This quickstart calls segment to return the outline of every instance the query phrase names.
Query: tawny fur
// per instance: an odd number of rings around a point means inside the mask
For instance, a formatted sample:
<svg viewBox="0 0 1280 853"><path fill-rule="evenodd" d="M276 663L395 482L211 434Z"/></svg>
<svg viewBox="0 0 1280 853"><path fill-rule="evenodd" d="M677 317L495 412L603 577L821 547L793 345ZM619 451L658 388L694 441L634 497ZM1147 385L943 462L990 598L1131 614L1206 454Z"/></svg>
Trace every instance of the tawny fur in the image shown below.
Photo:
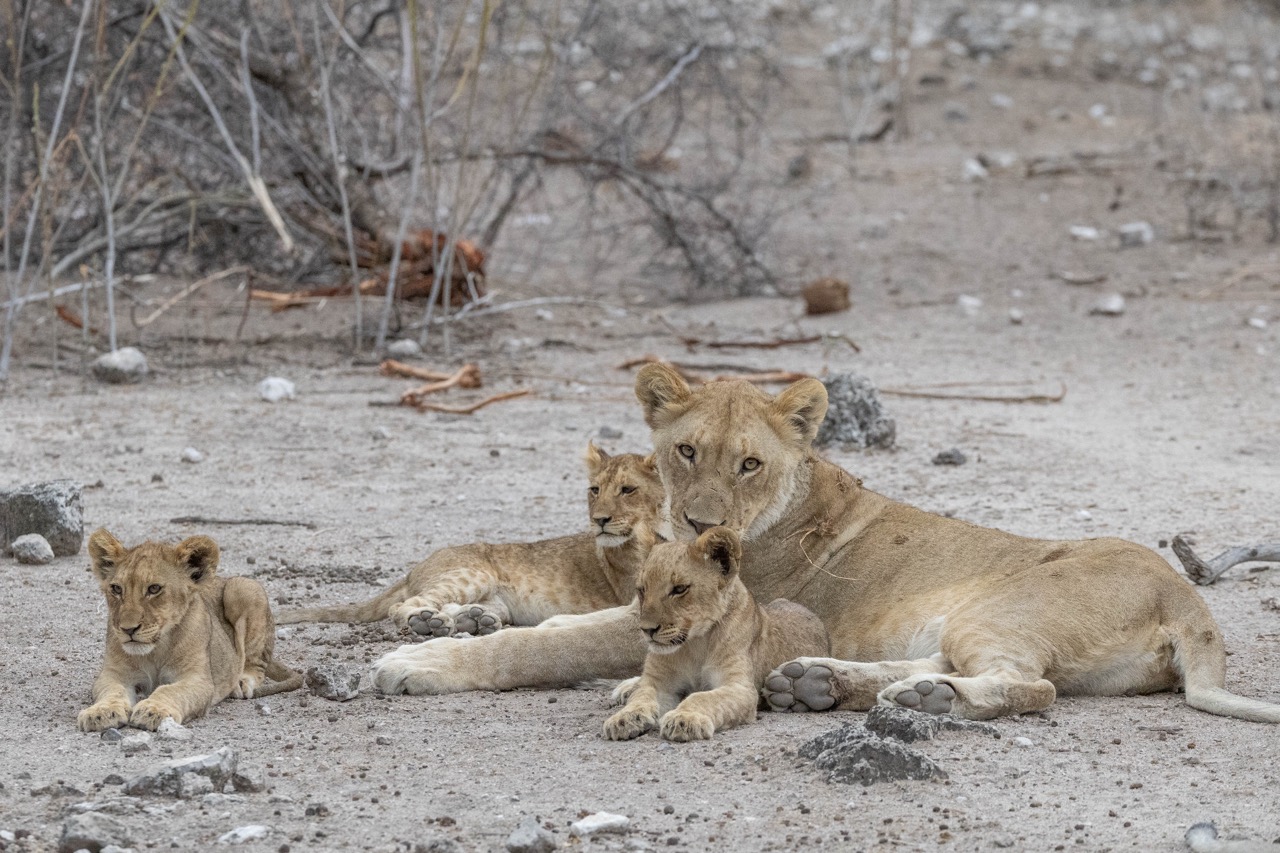
<svg viewBox="0 0 1280 853"><path fill-rule="evenodd" d="M92 689L93 704L79 714L77 725L81 731L97 731L125 724L154 731L166 717L180 723L198 717L226 697L249 698L298 689L303 677L273 660L274 626L266 591L258 581L243 577L225 578L217 576L219 549L212 539L202 536L191 537L174 546L150 541L128 549L104 529L91 534L88 550L108 607L105 661ZM276 683L260 688L267 677Z"/></svg>
<svg viewBox="0 0 1280 853"><path fill-rule="evenodd" d="M463 545L440 550L413 568L407 576L374 598L361 604L284 611L278 616L281 624L311 621L370 622L388 618L425 634L433 621L446 637L468 608L479 605L486 617L485 634L507 625L529 626L558 614L581 614L626 604L633 594L634 577L663 523L664 491L652 458L631 454L611 456L589 443L585 456L588 478L588 511L590 530L576 535L529 543Z"/></svg>
<svg viewBox="0 0 1280 853"><path fill-rule="evenodd" d="M829 642L823 623L808 609L780 598L761 608L739 578L741 547L737 533L719 526L701 535L695 543L675 542L658 545L652 550L639 577L634 607L640 628L650 641L643 673L623 707L604 724L604 737L624 741L657 728L665 739L679 741L707 739L715 732L754 721L760 701L760 687L771 670L792 658L828 654Z"/></svg>

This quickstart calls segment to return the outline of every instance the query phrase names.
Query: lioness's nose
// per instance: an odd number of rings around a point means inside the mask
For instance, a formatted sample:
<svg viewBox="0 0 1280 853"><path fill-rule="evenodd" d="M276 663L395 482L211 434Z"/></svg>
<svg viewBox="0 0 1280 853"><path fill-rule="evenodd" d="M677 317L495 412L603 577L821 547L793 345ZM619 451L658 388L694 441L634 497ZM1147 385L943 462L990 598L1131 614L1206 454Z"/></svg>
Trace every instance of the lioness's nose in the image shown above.
<svg viewBox="0 0 1280 853"><path fill-rule="evenodd" d="M656 633L658 629L656 626L652 628L643 628L644 633L651 639L653 638Z"/></svg>
<svg viewBox="0 0 1280 853"><path fill-rule="evenodd" d="M593 518L595 523L602 528L606 526L611 520L611 516L598 516Z"/></svg>
<svg viewBox="0 0 1280 853"><path fill-rule="evenodd" d="M692 527L699 536L707 530L720 525L717 523L709 523L691 519L686 512L685 517L686 522Z"/></svg>

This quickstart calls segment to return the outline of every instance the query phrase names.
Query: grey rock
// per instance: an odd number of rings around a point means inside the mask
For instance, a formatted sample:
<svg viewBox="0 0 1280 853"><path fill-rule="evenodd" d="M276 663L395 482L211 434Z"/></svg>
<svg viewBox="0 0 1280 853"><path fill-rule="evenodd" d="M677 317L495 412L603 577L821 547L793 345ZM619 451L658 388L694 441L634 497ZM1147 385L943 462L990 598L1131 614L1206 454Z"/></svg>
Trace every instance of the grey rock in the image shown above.
<svg viewBox="0 0 1280 853"><path fill-rule="evenodd" d="M166 718L161 723L157 729L156 734L159 739L163 740L183 742L192 740L194 736L191 730L178 723L172 718Z"/></svg>
<svg viewBox="0 0 1280 853"><path fill-rule="evenodd" d="M891 448L896 438L896 422L884 412L875 384L865 377L847 373L833 375L822 381L828 392L828 411L818 433L815 443L820 446L831 444L848 444L863 448L870 447Z"/></svg>
<svg viewBox="0 0 1280 853"><path fill-rule="evenodd" d="M109 728L102 731L100 735L100 739L105 742L113 743L117 743L123 740L124 734L117 728Z"/></svg>
<svg viewBox="0 0 1280 853"><path fill-rule="evenodd" d="M967 463L967 458L963 452L957 448L951 448L940 452L933 457L932 464L942 466L942 465L959 466Z"/></svg>
<svg viewBox="0 0 1280 853"><path fill-rule="evenodd" d="M259 793L265 791L267 786L262 776L259 772L247 770L239 770L231 776L231 783L234 790L240 793Z"/></svg>
<svg viewBox="0 0 1280 853"><path fill-rule="evenodd" d="M91 370L94 376L101 381L114 384L131 384L140 382L149 372L149 367L146 359L142 352L132 347L125 347L101 356L93 362Z"/></svg>
<svg viewBox="0 0 1280 853"><path fill-rule="evenodd" d="M588 837L599 834L619 834L627 832L630 827L630 820L627 816L598 811L570 824L570 833L575 837Z"/></svg>
<svg viewBox="0 0 1280 853"><path fill-rule="evenodd" d="M556 848L556 843L553 836L539 824L536 818L530 816L523 819L507 839L505 846L508 853L548 853Z"/></svg>
<svg viewBox="0 0 1280 853"><path fill-rule="evenodd" d="M309 668L305 675L305 684L314 695L333 701L345 702L357 697L361 674L357 671L353 671L343 666L330 664L325 666Z"/></svg>
<svg viewBox="0 0 1280 853"><path fill-rule="evenodd" d="M614 440L623 438L623 431L607 425L599 428L597 433L599 438L607 440Z"/></svg>
<svg viewBox="0 0 1280 853"><path fill-rule="evenodd" d="M250 841L265 839L271 832L270 828L264 825L251 824L236 828L218 837L218 843L225 844L240 844Z"/></svg>
<svg viewBox="0 0 1280 853"><path fill-rule="evenodd" d="M1152 242L1154 238L1154 228L1146 221L1137 221L1121 225L1118 230L1121 247L1127 248L1143 246Z"/></svg>
<svg viewBox="0 0 1280 853"><path fill-rule="evenodd" d="M1123 314L1126 309L1126 303L1123 295L1117 293L1113 293L1101 297L1091 308L1089 314L1108 316L1118 316Z"/></svg>
<svg viewBox="0 0 1280 853"><path fill-rule="evenodd" d="M257 390L261 399L271 403L294 398L296 389L294 383L286 378L273 376L265 378L259 383Z"/></svg>
<svg viewBox="0 0 1280 853"><path fill-rule="evenodd" d="M806 742L798 751L799 757L812 760L818 769L826 771L828 781L850 784L857 783L867 786L881 782L907 780L944 780L948 775L930 759L894 740L884 739L860 725L851 723Z"/></svg>
<svg viewBox="0 0 1280 853"><path fill-rule="evenodd" d="M193 447L185 447L181 454L181 461L194 464L203 461L204 456L200 451Z"/></svg>
<svg viewBox="0 0 1280 853"><path fill-rule="evenodd" d="M49 543L42 535L33 533L20 536L11 543L10 550L17 562L29 565L43 565L52 561L55 555Z"/></svg>
<svg viewBox="0 0 1280 853"><path fill-rule="evenodd" d="M166 761L128 780L125 784L125 793L135 795L165 796L185 799L216 791L221 792L227 782L231 781L237 769L237 753L229 747L222 747L213 753Z"/></svg>
<svg viewBox="0 0 1280 853"><path fill-rule="evenodd" d="M998 737L999 730L991 724L965 720L951 715L940 715L926 714L904 708L878 705L868 711L865 722L865 729L884 738L891 738L907 743L923 740L931 740L940 732L945 730L970 731Z"/></svg>
<svg viewBox="0 0 1280 853"><path fill-rule="evenodd" d="M102 784L115 786L124 784L125 780L123 777L116 773L112 773L104 777Z"/></svg>
<svg viewBox="0 0 1280 853"><path fill-rule="evenodd" d="M82 491L79 483L69 480L57 480L0 490L0 546L7 554L11 542L26 534L39 534L48 542L55 556L72 556L79 553L84 535L83 526Z"/></svg>
<svg viewBox="0 0 1280 853"><path fill-rule="evenodd" d="M152 736L149 732L135 732L125 735L120 742L121 751L126 755L131 755L150 750L151 746Z"/></svg>
<svg viewBox="0 0 1280 853"><path fill-rule="evenodd" d="M400 339L391 342L387 347L387 354L397 358L414 358L423 355L423 350L416 340L408 339Z"/></svg>
<svg viewBox="0 0 1280 853"><path fill-rule="evenodd" d="M116 818L96 812L88 812L73 816L64 823L58 846L59 853L73 853L80 850L87 850L93 853L99 853L109 846L128 847L133 842L124 823Z"/></svg>

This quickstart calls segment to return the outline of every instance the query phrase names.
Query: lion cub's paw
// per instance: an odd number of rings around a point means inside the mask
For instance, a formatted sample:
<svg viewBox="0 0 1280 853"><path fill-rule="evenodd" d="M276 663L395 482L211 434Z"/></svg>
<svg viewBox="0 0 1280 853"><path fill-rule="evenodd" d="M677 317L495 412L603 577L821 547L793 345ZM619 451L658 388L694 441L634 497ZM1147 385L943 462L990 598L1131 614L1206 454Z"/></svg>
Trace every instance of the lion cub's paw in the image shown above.
<svg viewBox="0 0 1280 853"><path fill-rule="evenodd" d="M173 718L176 723L182 723L182 716L180 712L162 703L157 702L149 698L141 701L134 706L129 716L129 725L150 731L155 731L166 718Z"/></svg>
<svg viewBox="0 0 1280 853"><path fill-rule="evenodd" d="M696 740L703 740L711 738L715 730L714 722L711 717L701 713L689 711L683 711L677 708L664 715L660 722L660 733L663 738L670 741L685 742Z"/></svg>
<svg viewBox="0 0 1280 853"><path fill-rule="evenodd" d="M946 682L943 676L928 676L922 679L914 678L898 682L884 689L878 696L879 703L932 714L948 714L953 712L953 704L957 694L953 686Z"/></svg>
<svg viewBox="0 0 1280 853"><path fill-rule="evenodd" d="M604 725L604 737L610 740L628 740L636 738L657 727L657 717L655 712L642 709L640 710L624 708L609 718Z"/></svg>
<svg viewBox="0 0 1280 853"><path fill-rule="evenodd" d="M416 633L429 638L434 637L448 637L453 635L456 631L453 618L444 613L430 610L423 610L408 617L407 623L409 628Z"/></svg>
<svg viewBox="0 0 1280 853"><path fill-rule="evenodd" d="M469 634L475 636L481 636L494 633L504 627L500 615L487 606L479 604L458 605L456 612L451 608L445 608L452 616L455 628L455 634Z"/></svg>
<svg viewBox="0 0 1280 853"><path fill-rule="evenodd" d="M632 694L640 682L640 676L636 676L621 681L613 690L610 697L611 704L615 706L623 706L629 701Z"/></svg>
<svg viewBox="0 0 1280 853"><path fill-rule="evenodd" d="M783 712L823 711L832 708L836 703L832 680L835 674L832 668L823 664L820 659L805 659L801 658L787 663L776 669L767 677L762 694L772 710Z"/></svg>
<svg viewBox="0 0 1280 853"><path fill-rule="evenodd" d="M77 728L83 732L93 732L102 731L109 728L118 728L129 720L129 710L127 706L122 704L97 703L81 711L77 719Z"/></svg>
<svg viewBox="0 0 1280 853"><path fill-rule="evenodd" d="M241 699L250 699L254 696L258 686L263 682L265 675L260 671L246 671L241 676L231 694L234 698Z"/></svg>

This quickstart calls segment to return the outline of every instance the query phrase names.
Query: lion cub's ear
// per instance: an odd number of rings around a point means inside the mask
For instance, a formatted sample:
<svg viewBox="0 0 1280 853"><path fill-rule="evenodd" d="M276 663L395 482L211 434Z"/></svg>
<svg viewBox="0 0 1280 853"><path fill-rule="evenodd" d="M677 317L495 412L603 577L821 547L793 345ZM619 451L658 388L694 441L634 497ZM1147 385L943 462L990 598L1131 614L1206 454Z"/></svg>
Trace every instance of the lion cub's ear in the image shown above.
<svg viewBox="0 0 1280 853"><path fill-rule="evenodd" d="M637 375L636 380L635 393L642 406L646 423L652 428L656 428L683 409L681 404L691 395L690 387L680 375L670 366L660 363L653 363L642 368Z"/></svg>
<svg viewBox="0 0 1280 853"><path fill-rule="evenodd" d="M727 527L715 527L702 534L692 547L707 561L717 567L724 577L731 578L737 574L741 559L741 545L739 535Z"/></svg>
<svg viewBox="0 0 1280 853"><path fill-rule="evenodd" d="M208 536L196 536L183 540L177 547L178 556L193 582L200 583L213 577L218 567L220 552L216 543Z"/></svg>
<svg viewBox="0 0 1280 853"><path fill-rule="evenodd" d="M825 417L828 407L828 398L825 386L818 379L808 378L796 382L784 389L772 402L771 409L773 413L783 419L796 438L807 444L814 440Z"/></svg>
<svg viewBox="0 0 1280 853"><path fill-rule="evenodd" d="M91 534L88 544L88 552L91 558L92 570L99 579L106 580L113 574L119 561L127 552L124 546L109 532L104 528L100 528Z"/></svg>
<svg viewBox="0 0 1280 853"><path fill-rule="evenodd" d="M589 475L596 475L610 458L608 454L593 443L589 441L583 456Z"/></svg>

